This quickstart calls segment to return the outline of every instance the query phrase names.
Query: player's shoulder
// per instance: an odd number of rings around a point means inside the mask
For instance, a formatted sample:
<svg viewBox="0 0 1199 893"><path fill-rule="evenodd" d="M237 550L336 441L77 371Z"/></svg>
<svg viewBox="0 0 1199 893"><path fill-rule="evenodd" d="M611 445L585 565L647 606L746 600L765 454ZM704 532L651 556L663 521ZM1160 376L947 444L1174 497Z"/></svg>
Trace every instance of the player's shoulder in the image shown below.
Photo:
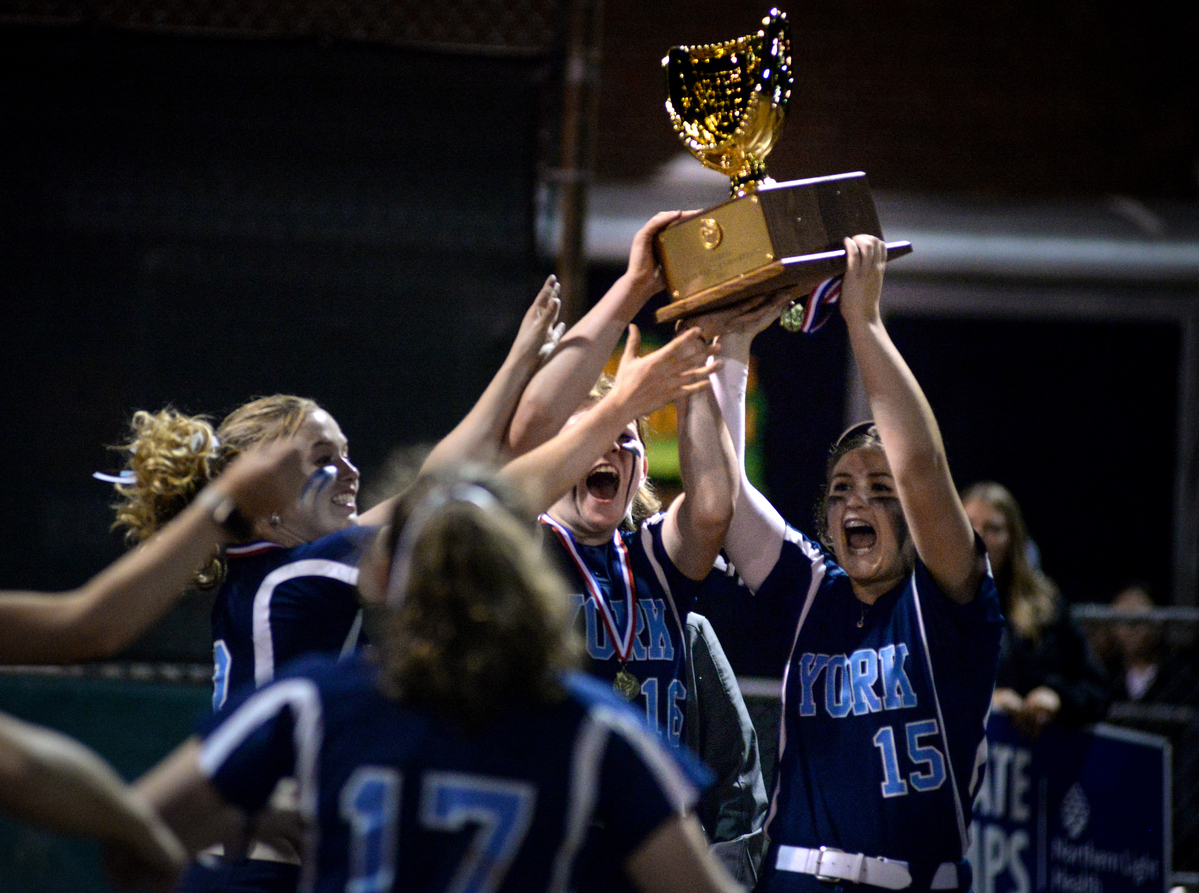
<svg viewBox="0 0 1199 893"><path fill-rule="evenodd" d="M371 526L352 525L324 536L312 542L299 545L290 550L294 559L325 558L336 560L345 560L355 564L371 543L379 528Z"/></svg>
<svg viewBox="0 0 1199 893"><path fill-rule="evenodd" d="M276 673L275 682L289 680L306 680L316 687L324 697L343 697L354 691L374 692L377 688L378 667L358 653L341 659L336 655L321 653L307 653L288 661Z"/></svg>

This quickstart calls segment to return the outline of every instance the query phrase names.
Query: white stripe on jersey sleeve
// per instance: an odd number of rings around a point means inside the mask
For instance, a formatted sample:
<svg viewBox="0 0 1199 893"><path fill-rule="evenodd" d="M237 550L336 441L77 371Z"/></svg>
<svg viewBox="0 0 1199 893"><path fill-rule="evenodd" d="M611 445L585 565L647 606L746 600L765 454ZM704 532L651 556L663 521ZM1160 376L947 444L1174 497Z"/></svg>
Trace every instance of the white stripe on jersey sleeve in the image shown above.
<svg viewBox="0 0 1199 893"><path fill-rule="evenodd" d="M597 723L593 714L589 715L581 725L575 740L570 766L570 789L567 805L566 826L562 844L555 858L553 872L546 893L560 893L567 888L572 867L595 809L598 773L609 732L607 728Z"/></svg>
<svg viewBox="0 0 1199 893"><path fill-rule="evenodd" d="M595 811L599 773L607 743L613 734L619 735L636 751L653 775L669 802L680 812L694 805L698 798L698 791L657 739L633 718L607 707L596 706L582 724L573 749L566 830L561 848L555 858L553 873L546 893L559 893L567 889L572 867Z"/></svg>
<svg viewBox="0 0 1199 893"><path fill-rule="evenodd" d="M306 818L314 820L316 816L317 793L316 789L318 757L323 735L323 711L318 689L311 680L302 678L284 680L257 692L220 724L202 744L199 756L200 769L211 779L229 757L249 736L284 709L292 709L294 717L295 776L299 784L301 811Z"/></svg>
<svg viewBox="0 0 1199 893"><path fill-rule="evenodd" d="M275 668L270 618L271 602L275 589L283 583L301 577L309 576L330 578L354 586L358 583L359 569L355 566L327 559L306 559L286 564L273 571L264 578L255 595L252 612L252 636L254 648L254 668L255 686L260 687L274 680Z"/></svg>

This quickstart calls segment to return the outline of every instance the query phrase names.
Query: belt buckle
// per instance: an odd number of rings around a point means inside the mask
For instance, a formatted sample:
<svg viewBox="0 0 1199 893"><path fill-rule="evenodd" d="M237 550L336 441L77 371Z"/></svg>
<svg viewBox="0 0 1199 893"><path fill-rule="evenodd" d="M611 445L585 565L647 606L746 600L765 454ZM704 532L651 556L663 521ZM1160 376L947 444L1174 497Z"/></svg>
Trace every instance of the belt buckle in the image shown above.
<svg viewBox="0 0 1199 893"><path fill-rule="evenodd" d="M831 854L844 854L844 851L833 847L819 846L817 854L816 864L812 874L818 881L827 882L838 882L847 879L839 874L822 874L822 866L826 853Z"/></svg>

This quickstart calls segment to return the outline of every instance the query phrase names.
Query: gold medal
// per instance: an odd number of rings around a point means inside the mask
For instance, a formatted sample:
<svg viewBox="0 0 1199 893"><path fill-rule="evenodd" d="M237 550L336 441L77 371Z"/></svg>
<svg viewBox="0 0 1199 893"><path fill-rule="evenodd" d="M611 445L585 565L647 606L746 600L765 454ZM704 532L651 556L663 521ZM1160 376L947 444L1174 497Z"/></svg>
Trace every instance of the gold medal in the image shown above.
<svg viewBox="0 0 1199 893"><path fill-rule="evenodd" d="M631 701L637 697L640 692L640 685L636 677L632 674L623 666L618 672L613 683L613 688L620 696L629 701Z"/></svg>
<svg viewBox="0 0 1199 893"><path fill-rule="evenodd" d="M782 328L789 332L795 333L802 331L805 311L805 305L802 301L798 302L793 301L783 310L779 321Z"/></svg>

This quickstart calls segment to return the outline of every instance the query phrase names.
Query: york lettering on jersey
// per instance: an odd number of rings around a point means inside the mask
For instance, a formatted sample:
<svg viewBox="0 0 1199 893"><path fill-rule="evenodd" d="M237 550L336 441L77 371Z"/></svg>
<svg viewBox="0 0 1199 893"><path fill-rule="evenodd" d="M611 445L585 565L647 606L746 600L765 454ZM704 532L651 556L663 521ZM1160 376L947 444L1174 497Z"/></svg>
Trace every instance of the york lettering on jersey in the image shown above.
<svg viewBox="0 0 1199 893"><path fill-rule="evenodd" d="M673 747L680 746L685 713L687 690L681 679L646 675L633 667L639 682L639 690L635 700L644 699L647 723ZM636 629L630 655L630 662L653 660L671 662L675 660L675 643L671 636L671 607L664 599L640 599L637 603ZM577 611L582 614L587 652L591 658L599 662L617 657L617 650L599 608L593 599L576 594L574 598ZM616 635L621 635L627 628L626 605L614 605Z"/></svg>
<svg viewBox="0 0 1199 893"><path fill-rule="evenodd" d="M664 599L638 599L637 606L638 616L631 656L631 660L673 660L675 655L673 642L670 634L669 617L670 607ZM584 614L586 648L590 657L597 660L604 660L614 657L616 650L599 609L594 600L575 593L574 598L576 606ZM625 604L613 605L618 634L626 628Z"/></svg>
<svg viewBox="0 0 1199 893"><path fill-rule="evenodd" d="M831 655L807 652L799 660L801 695L799 710L800 716L816 716L821 705L829 716L836 718L917 706L917 697L904 667L908 654L907 644L899 643L876 649L863 648L846 655Z"/></svg>

